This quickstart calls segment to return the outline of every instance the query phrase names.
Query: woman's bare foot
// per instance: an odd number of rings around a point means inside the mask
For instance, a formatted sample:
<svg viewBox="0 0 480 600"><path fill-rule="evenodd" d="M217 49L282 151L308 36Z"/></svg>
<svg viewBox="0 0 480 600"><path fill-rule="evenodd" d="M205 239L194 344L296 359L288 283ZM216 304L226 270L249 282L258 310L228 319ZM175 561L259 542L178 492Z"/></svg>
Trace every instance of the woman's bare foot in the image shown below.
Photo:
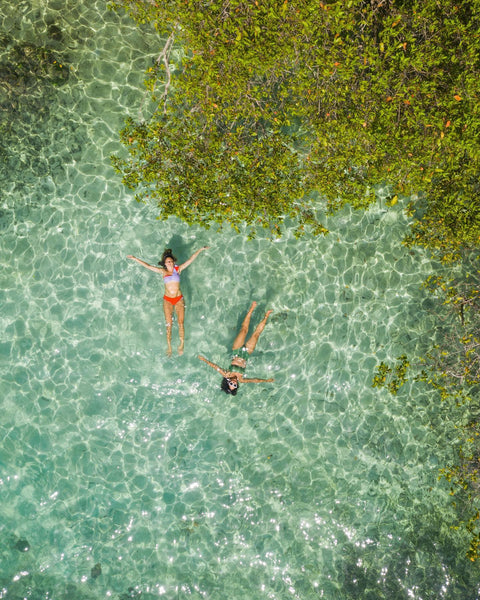
<svg viewBox="0 0 480 600"><path fill-rule="evenodd" d="M184 345L183 341L182 341L178 348L178 353L180 356L183 355L184 351Z"/></svg>

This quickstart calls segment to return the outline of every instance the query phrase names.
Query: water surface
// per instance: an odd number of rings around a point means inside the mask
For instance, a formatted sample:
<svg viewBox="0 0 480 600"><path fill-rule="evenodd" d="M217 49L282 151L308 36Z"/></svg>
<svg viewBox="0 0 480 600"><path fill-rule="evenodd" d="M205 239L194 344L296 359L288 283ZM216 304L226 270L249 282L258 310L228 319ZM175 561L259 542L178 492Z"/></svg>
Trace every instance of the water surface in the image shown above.
<svg viewBox="0 0 480 600"><path fill-rule="evenodd" d="M451 459L450 445L456 434L433 393L407 384L397 398L371 388L374 365L406 352L418 356L435 331L430 302L419 286L433 268L428 260L400 246L407 224L400 209L387 210L382 198L366 214L347 211L328 221L332 234L326 238L296 240L289 232L279 242L261 238L251 242L228 231L206 231L174 221L157 222L154 208L137 204L114 175L108 156L119 149L118 134L125 116L147 110L142 88L143 72L161 45L154 36L108 10L104 1L3 0L1 22L3 76L0 88L1 142L0 289L2 338L0 342L0 464L1 598L149 598L261 599L440 598L470 600L478 597L478 573L465 561L466 539L448 527L455 517L445 483L437 481L438 469ZM206 243L211 247L185 273L182 284L187 303L185 355L166 358L161 278L124 258L131 253L155 264L165 246L173 246L181 262ZM252 300L258 300L253 326L268 308L275 310L248 365L248 376L275 377L275 384L243 386L234 399L220 392L218 375L196 359L198 352L224 366L236 330ZM62 66L37 77L16 77L5 67L13 54L47 47Z"/></svg>

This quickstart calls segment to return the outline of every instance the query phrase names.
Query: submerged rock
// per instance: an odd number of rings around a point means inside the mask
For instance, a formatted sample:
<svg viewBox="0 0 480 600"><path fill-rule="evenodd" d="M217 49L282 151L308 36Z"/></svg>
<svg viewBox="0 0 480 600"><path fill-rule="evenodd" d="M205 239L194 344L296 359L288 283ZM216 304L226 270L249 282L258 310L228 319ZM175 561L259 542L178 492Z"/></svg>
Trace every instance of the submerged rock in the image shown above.
<svg viewBox="0 0 480 600"><path fill-rule="evenodd" d="M53 40L61 42L63 40L63 36L62 32L60 28L54 24L50 24L48 28L48 34L49 38L53 39Z"/></svg>
<svg viewBox="0 0 480 600"><path fill-rule="evenodd" d="M101 565L102 564L98 563L94 565L94 566L91 570L91 575L92 579L95 579L99 577L102 573Z"/></svg>
<svg viewBox="0 0 480 600"><path fill-rule="evenodd" d="M24 539L18 539L14 545L14 548L20 552L28 552L30 549L30 545L28 541Z"/></svg>

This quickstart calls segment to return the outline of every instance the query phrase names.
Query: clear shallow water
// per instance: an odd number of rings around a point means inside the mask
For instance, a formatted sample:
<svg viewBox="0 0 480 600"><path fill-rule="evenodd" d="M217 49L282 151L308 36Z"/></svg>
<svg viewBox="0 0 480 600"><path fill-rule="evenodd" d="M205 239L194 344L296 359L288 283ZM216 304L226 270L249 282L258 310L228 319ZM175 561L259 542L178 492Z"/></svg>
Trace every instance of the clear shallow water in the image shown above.
<svg viewBox="0 0 480 600"><path fill-rule="evenodd" d="M421 353L434 325L420 284L432 265L399 246L406 226L400 211L386 211L381 201L367 213L344 212L328 223L332 232L326 239L255 240L155 220L155 210L136 204L119 183L109 164L125 114L136 114L144 102L141 87L143 71L156 48L156 39L105 9L105 2L36 2L2 2L1 34L5 36L4 58L14 40L50 46L71 69L67 84L54 87L46 80L13 82L1 88L2 138L0 244L0 289L2 338L0 342L0 495L0 594L2 598L113 598L144 597L227 599L478 598L478 573L464 560L465 540L447 527L453 515L445 485L437 480L438 469L450 458L449 444L456 436L430 391L406 387L396 399L370 387L375 364L404 352ZM159 277L124 259L129 252L155 263L165 245L171 245L182 261L204 243L212 247L186 271L182 288L187 300L185 356L167 359ZM236 330L252 299L260 303L251 323L255 325L268 307L274 310L248 368L249 376L275 377L276 385L243 386L234 400L220 392L217 375L195 358L198 352L223 365Z"/></svg>

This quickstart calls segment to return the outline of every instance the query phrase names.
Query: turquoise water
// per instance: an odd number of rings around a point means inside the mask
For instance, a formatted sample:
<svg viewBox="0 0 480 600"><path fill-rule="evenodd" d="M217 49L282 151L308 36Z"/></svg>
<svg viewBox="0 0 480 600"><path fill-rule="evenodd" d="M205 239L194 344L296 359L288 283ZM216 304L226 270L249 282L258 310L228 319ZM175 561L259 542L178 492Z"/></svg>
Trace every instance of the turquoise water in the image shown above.
<svg viewBox="0 0 480 600"><path fill-rule="evenodd" d="M129 20L107 11L104 1L3 1L0 21L2 78L0 82L1 150L0 279L1 318L0 365L1 432L0 463L0 598L151 598L256 599L471 599L479 597L478 573L464 558L466 539L448 527L455 517L445 483L437 481L438 469L449 460L456 433L431 391L407 385L396 398L370 387L375 364L405 352L420 354L434 334L430 300L419 287L433 265L399 245L407 226L400 210L386 210L381 198L366 214L346 211L327 222L332 232L327 238L296 240L289 234L277 242L188 227L176 221L158 222L153 208L137 204L112 171L108 156L119 149L118 132L126 115L146 110L141 81L160 43L149 32L136 29ZM182 286L187 305L185 354L167 359L160 278L124 258L131 252L154 264L167 244L184 260L204 243L211 246L185 273ZM198 352L223 365L237 328L253 298L260 303L251 321L254 326L268 307L274 310L248 367L247 376L275 377L275 384L243 386L234 399L220 392L218 375L195 358ZM49 75L13 77L7 66L14 50L27 54L34 45L50 48L67 71L50 68Z"/></svg>

